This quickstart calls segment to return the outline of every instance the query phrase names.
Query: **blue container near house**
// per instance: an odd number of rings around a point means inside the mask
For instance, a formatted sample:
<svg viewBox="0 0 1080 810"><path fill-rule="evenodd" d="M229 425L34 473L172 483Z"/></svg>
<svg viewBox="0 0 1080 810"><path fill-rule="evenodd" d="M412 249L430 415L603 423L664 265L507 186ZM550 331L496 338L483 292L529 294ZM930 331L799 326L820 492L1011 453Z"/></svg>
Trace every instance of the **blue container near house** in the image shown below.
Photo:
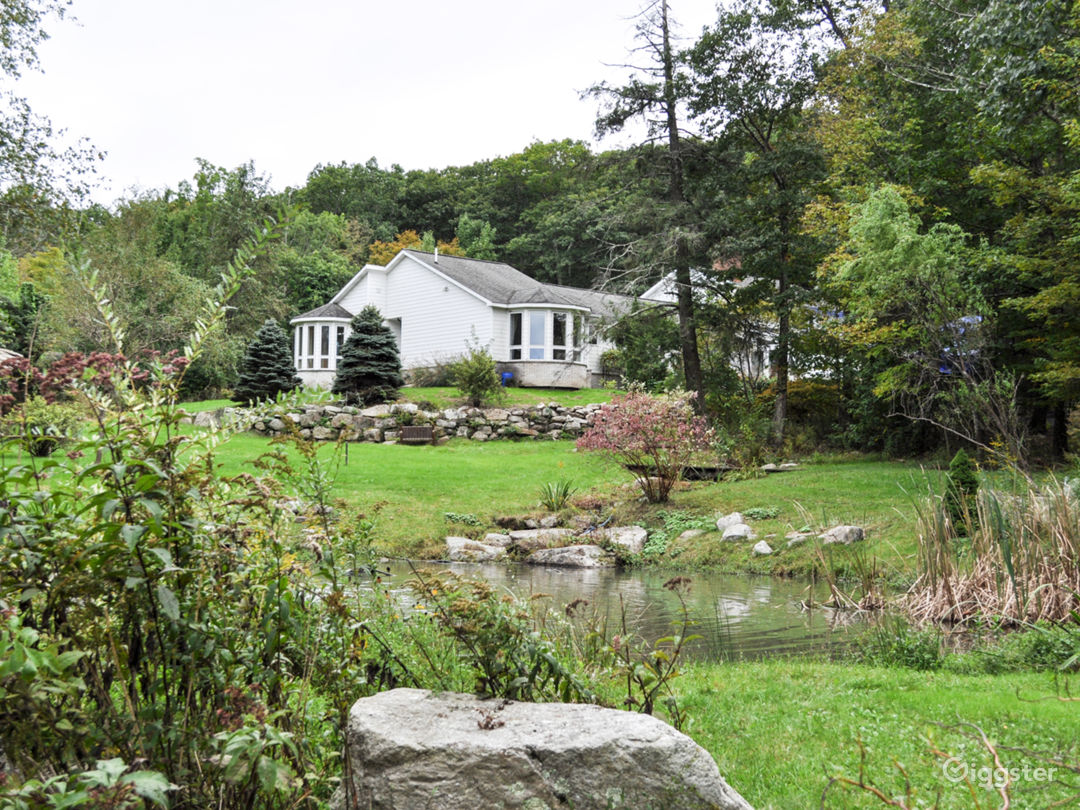
<svg viewBox="0 0 1080 810"><path fill-rule="evenodd" d="M501 372L501 383L502 387L511 387L513 384L513 378L514 376L512 372Z"/></svg>

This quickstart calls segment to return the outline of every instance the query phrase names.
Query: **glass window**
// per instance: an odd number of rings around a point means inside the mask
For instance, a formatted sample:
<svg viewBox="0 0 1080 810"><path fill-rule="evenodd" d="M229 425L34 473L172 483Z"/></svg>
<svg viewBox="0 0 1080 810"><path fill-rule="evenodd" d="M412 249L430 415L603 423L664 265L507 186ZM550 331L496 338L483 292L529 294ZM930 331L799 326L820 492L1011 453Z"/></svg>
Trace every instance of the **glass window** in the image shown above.
<svg viewBox="0 0 1080 810"><path fill-rule="evenodd" d="M309 325L307 331L308 332L306 349L305 353L307 357L307 368L314 368L315 336L315 329L314 325Z"/></svg>
<svg viewBox="0 0 1080 810"><path fill-rule="evenodd" d="M552 356L554 360L566 360L567 315L565 313L555 312L552 317L552 339L553 349Z"/></svg>
<svg viewBox="0 0 1080 810"><path fill-rule="evenodd" d="M544 360L545 329L545 324L547 313L543 311L531 311L529 321L530 346L529 355L529 359Z"/></svg>
<svg viewBox="0 0 1080 810"><path fill-rule="evenodd" d="M342 347L345 340L345 326L338 326L336 329L336 350L335 367L340 363Z"/></svg>
<svg viewBox="0 0 1080 810"><path fill-rule="evenodd" d="M522 342L522 313L511 313L510 320L510 360L521 360L522 352L521 346Z"/></svg>

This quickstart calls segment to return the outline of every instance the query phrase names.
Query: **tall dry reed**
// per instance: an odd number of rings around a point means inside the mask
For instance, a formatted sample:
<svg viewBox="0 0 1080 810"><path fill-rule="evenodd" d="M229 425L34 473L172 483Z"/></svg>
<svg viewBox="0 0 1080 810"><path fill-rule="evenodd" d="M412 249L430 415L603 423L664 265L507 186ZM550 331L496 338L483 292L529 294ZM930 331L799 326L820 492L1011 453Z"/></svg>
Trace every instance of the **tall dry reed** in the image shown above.
<svg viewBox="0 0 1080 810"><path fill-rule="evenodd" d="M1066 482L1055 481L1043 486L1028 485L1025 490L1015 494L984 488L977 497L977 520L968 520L966 528L953 526L942 499L934 495L919 507L919 577L906 596L907 611L915 621L959 623L986 621L1015 625L1040 620L1062 620L1080 608L1080 499L1075 487Z"/></svg>

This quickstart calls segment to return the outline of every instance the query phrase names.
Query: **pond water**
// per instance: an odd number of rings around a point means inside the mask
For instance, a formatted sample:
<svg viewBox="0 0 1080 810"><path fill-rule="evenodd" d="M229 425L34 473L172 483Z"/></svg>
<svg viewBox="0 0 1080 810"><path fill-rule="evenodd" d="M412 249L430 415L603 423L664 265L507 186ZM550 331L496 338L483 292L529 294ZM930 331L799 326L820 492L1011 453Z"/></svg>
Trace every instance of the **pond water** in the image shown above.
<svg viewBox="0 0 1080 810"><path fill-rule="evenodd" d="M691 632L702 636L688 651L695 659L755 659L767 657L810 654L838 655L866 625L860 614L817 607L811 610L803 607L808 599L819 605L828 598L827 587L800 580L698 572L686 575L692 582L684 596L690 618L696 623ZM422 563L417 568L452 572L464 577L481 578L524 599L539 594L549 595L551 609L561 611L576 598L588 601L587 611L593 611L607 622L609 636L617 631L623 609L633 630L652 641L678 631L682 618L678 596L662 586L677 573L652 570L582 569L512 564ZM390 567L392 584L402 584L413 575L408 563L393 563Z"/></svg>

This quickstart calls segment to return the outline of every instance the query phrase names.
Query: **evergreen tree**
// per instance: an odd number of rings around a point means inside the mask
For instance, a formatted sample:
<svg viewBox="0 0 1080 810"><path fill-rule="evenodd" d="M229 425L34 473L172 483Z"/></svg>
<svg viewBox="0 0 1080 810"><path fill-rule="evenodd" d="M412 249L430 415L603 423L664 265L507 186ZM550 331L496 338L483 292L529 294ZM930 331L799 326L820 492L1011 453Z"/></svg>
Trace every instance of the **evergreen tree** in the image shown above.
<svg viewBox="0 0 1080 810"><path fill-rule="evenodd" d="M295 372L291 343L287 335L274 320L266 320L248 346L239 370L239 379L234 389L234 400L241 403L255 402L276 397L278 393L291 391L301 386L302 382Z"/></svg>
<svg viewBox="0 0 1080 810"><path fill-rule="evenodd" d="M951 522L958 535L966 534L969 524L973 529L977 524L977 509L975 499L979 486L978 474L974 464L966 452L960 448L950 463L947 475L944 501Z"/></svg>
<svg viewBox="0 0 1080 810"><path fill-rule="evenodd" d="M396 397L398 388L404 385L396 342L391 332L383 323L382 317L377 308L369 304L354 318L350 325L351 333L341 350L341 355L332 390L337 394L342 394L347 401L358 401L365 404L387 401Z"/></svg>

